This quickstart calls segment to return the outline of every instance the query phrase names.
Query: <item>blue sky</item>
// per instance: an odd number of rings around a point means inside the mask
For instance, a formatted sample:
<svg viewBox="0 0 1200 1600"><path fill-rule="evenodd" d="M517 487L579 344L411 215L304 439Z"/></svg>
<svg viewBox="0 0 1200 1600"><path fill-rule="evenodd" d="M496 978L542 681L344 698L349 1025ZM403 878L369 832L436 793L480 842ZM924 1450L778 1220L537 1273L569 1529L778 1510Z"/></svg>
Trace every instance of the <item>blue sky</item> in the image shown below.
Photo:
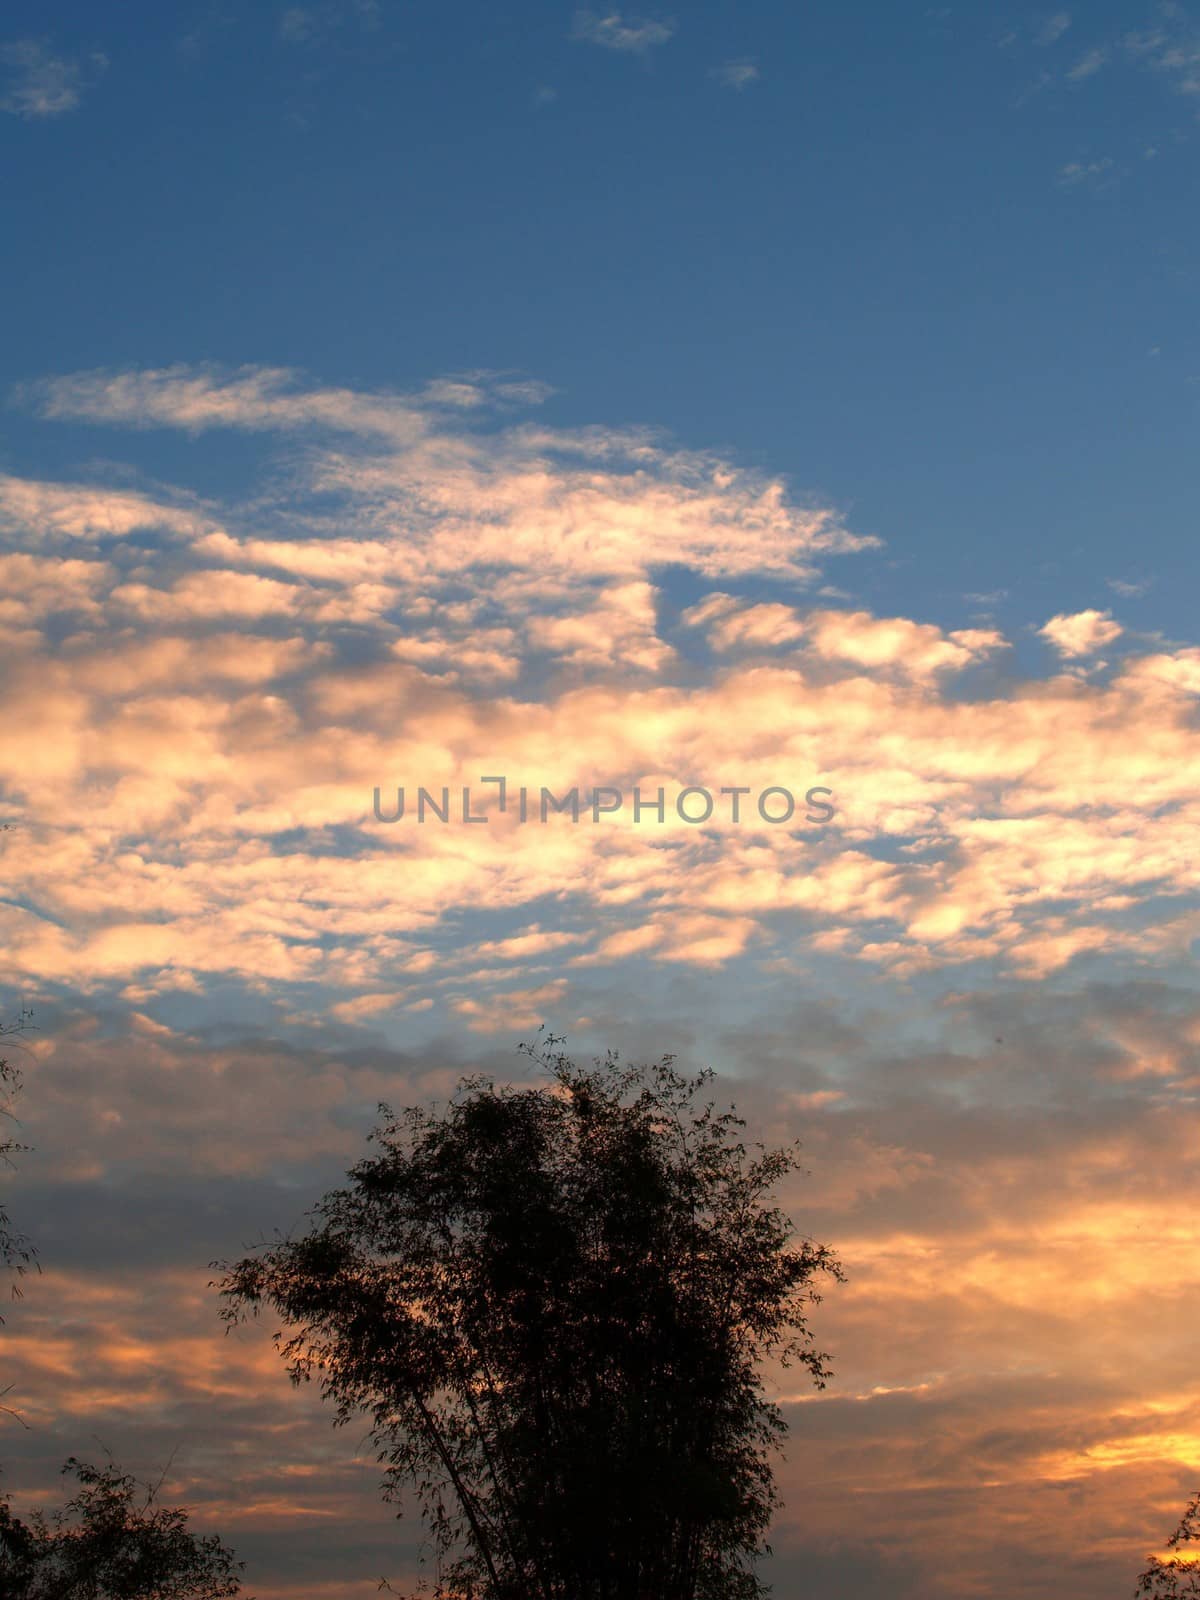
<svg viewBox="0 0 1200 1600"><path fill-rule="evenodd" d="M19 379L88 367L200 360L304 365L326 382L402 386L442 372L518 369L554 386L556 421L665 424L686 445L725 447L848 509L856 526L885 538L897 564L876 575L876 603L920 597L939 618L958 620L964 593L1019 588L1073 607L1105 603L1104 578L1159 578L1152 625L1182 631L1192 498L1187 459L1200 366L1194 326L1196 210L1186 203L1196 133L1185 68L1158 65L1168 46L1134 49L1129 38L1161 32L1195 49L1190 21L1150 7L1095 5L1060 28L1068 13L897 5L698 5L637 50L586 41L570 6L333 5L304 8L13 7L7 26L79 72L77 111L5 121L10 323L5 365ZM8 448L68 454L91 446L75 437L32 441L10 416ZM735 88L722 75L731 63L757 73Z"/></svg>
<svg viewBox="0 0 1200 1600"><path fill-rule="evenodd" d="M768 1137L800 1136L812 1171L786 1202L844 1257L850 1281L820 1309L837 1379L820 1399L780 1388L794 1436L772 1569L780 1600L1036 1598L1050 1569L1062 1600L1126 1592L1144 1550L1171 1531L1200 1465L1199 1258L1200 649L1194 607L1200 17L1175 4L1056 7L703 4L639 13L546 4L63 5L9 5L0 30L0 163L6 227L0 426L0 820L7 822L0 942L2 992L38 1012L24 1103L31 1154L14 1181L47 1267L5 1325L6 1378L33 1425L2 1457L23 1506L55 1494L57 1462L98 1435L131 1467L168 1485L250 1557L259 1600L366 1600L389 1553L407 1571L362 1450L289 1392L265 1344L221 1340L205 1263L294 1214L357 1157L376 1102L444 1099L459 1070L521 1071L512 1045L547 1020L577 1048L716 1066ZM621 787L620 818L522 827L491 804L485 826L374 823L371 790L472 785L497 771L528 785ZM633 788L831 786L833 823L632 822ZM342 1543L319 1558L309 1535L326 1517Z"/></svg>

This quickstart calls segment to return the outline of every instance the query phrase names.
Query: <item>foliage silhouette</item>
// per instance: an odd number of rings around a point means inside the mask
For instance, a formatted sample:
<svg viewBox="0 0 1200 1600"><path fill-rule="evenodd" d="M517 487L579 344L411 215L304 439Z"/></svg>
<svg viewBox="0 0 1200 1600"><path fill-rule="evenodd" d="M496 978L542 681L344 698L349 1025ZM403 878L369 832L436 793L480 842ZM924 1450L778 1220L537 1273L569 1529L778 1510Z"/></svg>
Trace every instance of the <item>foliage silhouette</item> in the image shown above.
<svg viewBox="0 0 1200 1600"><path fill-rule="evenodd" d="M485 1076L464 1079L443 1115L382 1107L375 1154L352 1168L348 1185L321 1200L305 1237L282 1240L222 1270L223 1315L232 1325L267 1304L290 1326L275 1336L295 1383L316 1377L341 1423L368 1413L390 1500L414 1489L437 1556L436 1596L494 1600L747 1600L767 1592L753 1571L777 1498L769 1455L786 1430L778 1408L764 1398L758 1367L767 1354L802 1365L818 1387L828 1372L806 1326L817 1274L842 1275L828 1247L793 1238L791 1224L766 1196L797 1163L796 1148L746 1151L741 1117L692 1104L713 1073L686 1080L667 1057L650 1067L623 1067L614 1055L581 1070L548 1037L522 1050L550 1076L544 1086L499 1088Z"/></svg>
<svg viewBox="0 0 1200 1600"><path fill-rule="evenodd" d="M156 1507L154 1489L148 1489L138 1505L136 1481L110 1465L97 1468L70 1458L63 1470L79 1479L80 1491L48 1519L38 1511L26 1523L13 1515L6 1498L0 1498L0 1593L8 1600L225 1600L240 1594L239 1563L215 1535L199 1536L188 1531L186 1510Z"/></svg>
<svg viewBox="0 0 1200 1600"><path fill-rule="evenodd" d="M63 1470L79 1479L79 1492L48 1518L37 1511L26 1522L13 1513L7 1494L0 1493L0 1596L5 1600L225 1600L240 1594L239 1563L216 1535L196 1536L187 1530L188 1513L182 1509L155 1506L156 1489L148 1489L141 1504L136 1504L137 1482L110 1464L99 1469L71 1457ZM34 1247L14 1229L6 1209L0 1205L0 1265L13 1274L12 1293L20 1296L19 1277L38 1264ZM21 1076L6 1060L0 1060L0 1117L15 1122L12 1106ZM0 1160L11 1165L13 1155L29 1148L8 1137L0 1142ZM0 1038L23 1032L31 1025L29 1012L23 1011L15 1024L0 1025ZM5 1405L0 1410L21 1419Z"/></svg>
<svg viewBox="0 0 1200 1600"><path fill-rule="evenodd" d="M19 1280L29 1269L37 1267L36 1250L28 1239L15 1229L6 1207L0 1202L0 1267L12 1274L11 1294L19 1298L21 1292ZM21 1073L5 1059L0 1058L0 1120L13 1125L16 1121L13 1106L21 1085ZM14 1156L29 1149L9 1135L0 1140L0 1162L11 1167ZM32 1012L22 1011L16 1023L0 1024L0 1040L25 1032L31 1025ZM5 1320L0 1315L0 1326Z"/></svg>
<svg viewBox="0 0 1200 1600"><path fill-rule="evenodd" d="M1137 1597L1148 1597L1152 1600L1188 1600L1192 1597L1200 1597L1200 1549L1193 1553L1186 1551L1185 1546L1200 1541L1200 1492L1191 1499L1177 1529L1167 1543L1167 1550L1173 1553L1164 1557L1150 1556L1150 1564L1141 1576L1135 1593Z"/></svg>

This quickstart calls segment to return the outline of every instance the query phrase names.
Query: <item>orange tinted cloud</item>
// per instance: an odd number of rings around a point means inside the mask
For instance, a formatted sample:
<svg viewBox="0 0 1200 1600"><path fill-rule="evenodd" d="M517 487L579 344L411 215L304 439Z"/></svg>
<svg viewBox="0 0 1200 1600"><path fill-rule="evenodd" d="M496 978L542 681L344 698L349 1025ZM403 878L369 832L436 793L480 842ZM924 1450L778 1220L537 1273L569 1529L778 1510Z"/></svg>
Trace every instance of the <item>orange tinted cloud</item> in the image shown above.
<svg viewBox="0 0 1200 1600"><path fill-rule="evenodd" d="M220 381L178 375L110 386L88 379L77 403L125 418L202 425L338 427L367 441L364 454L324 459L347 493L357 538L262 539L172 512L170 558L124 544L125 533L160 514L136 495L108 503L105 560L7 555L16 588L1 749L23 838L8 860L26 906L8 917L4 945L16 970L47 978L67 961L82 983L222 969L252 981L359 982L366 996L388 989L397 949L469 904L490 903L518 914L549 894L602 912L592 956L710 964L797 940L905 975L983 957L1033 977L1109 947L1149 960L1187 940L1187 906L1169 907L1149 929L1129 914L1153 896L1177 903L1197 888L1190 844L1200 766L1190 732L1195 650L1129 655L1106 681L1031 680L957 696L955 674L985 662L1005 642L994 632L713 593L683 617L736 663L701 672L679 661L651 578L674 518L673 560L778 575L781 549L855 548L830 514L790 509L782 490L636 435L515 430L490 439L452 433L413 401L307 394L271 376ZM381 829L368 812L372 789L462 788L497 770L537 794L616 785L626 797L617 816L523 832L494 814L484 827ZM7 483L13 539L53 544L100 527L104 492ZM798 799L816 782L833 791L836 825L825 831L765 824L753 797L782 784ZM699 829L677 814L633 825L632 790L673 795L694 784L712 789L715 814ZM697 918L735 914L755 924L691 939ZM732 822L725 784L747 787L746 818ZM337 850L306 848L298 833L324 838L340 828ZM671 923L679 932L642 945L639 929ZM754 665L754 652L784 647L787 661ZM573 530L565 542L547 530L569 513ZM313 520L299 484L293 522ZM33 720L47 736L30 744L19 730Z"/></svg>

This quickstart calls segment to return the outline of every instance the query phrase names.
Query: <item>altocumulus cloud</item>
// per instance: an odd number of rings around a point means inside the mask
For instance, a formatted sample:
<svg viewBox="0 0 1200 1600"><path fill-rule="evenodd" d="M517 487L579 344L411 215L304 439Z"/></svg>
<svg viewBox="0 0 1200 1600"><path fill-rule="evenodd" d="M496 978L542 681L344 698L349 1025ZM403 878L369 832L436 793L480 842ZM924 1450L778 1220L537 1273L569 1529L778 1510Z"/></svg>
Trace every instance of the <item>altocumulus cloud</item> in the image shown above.
<svg viewBox="0 0 1200 1600"><path fill-rule="evenodd" d="M711 968L737 958L772 962L784 948L908 977L982 959L1028 978L1106 948L1144 962L1185 950L1197 924L1197 754L1191 733L1200 669L1196 648L1157 649L1044 679L1011 679L1001 631L884 616L808 598L827 562L869 559L876 542L784 485L641 429L554 429L512 411L541 392L478 375L407 395L318 388L282 371L170 371L61 378L25 395L46 414L130 428L235 429L291 441L248 508L191 485L143 493L96 484L0 479L0 533L9 599L4 607L6 816L22 825L2 934L13 967L39 982L67 969L94 991L228 977L331 994L365 1021L433 999L460 1016L463 998L558 994L546 984L628 962ZM482 775L555 793L602 783L651 795L696 784L832 789L837 819L828 829L735 824L724 806L701 828L673 813L636 824L627 808L603 826L519 827L478 789ZM479 953L460 916L480 903L527 929L550 900L577 942L554 963ZM474 787L485 825L380 826L370 811L374 787ZM1121 628L1106 612L1054 617L1041 631L1068 661L1113 643ZM701 597L680 613L671 596L680 571ZM15 730L32 717L49 735L33 749Z"/></svg>

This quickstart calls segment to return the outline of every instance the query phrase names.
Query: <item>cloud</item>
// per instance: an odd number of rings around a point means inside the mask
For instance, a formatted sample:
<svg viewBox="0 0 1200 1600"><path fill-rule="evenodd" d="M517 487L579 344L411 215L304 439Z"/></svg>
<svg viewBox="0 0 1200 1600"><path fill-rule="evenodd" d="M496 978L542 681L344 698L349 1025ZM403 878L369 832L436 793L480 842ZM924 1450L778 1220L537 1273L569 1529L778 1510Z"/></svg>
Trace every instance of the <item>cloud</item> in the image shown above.
<svg viewBox="0 0 1200 1600"><path fill-rule="evenodd" d="M758 66L749 57L730 60L711 70L710 74L726 87L740 92L759 79L760 73Z"/></svg>
<svg viewBox="0 0 1200 1600"><path fill-rule="evenodd" d="M1200 94L1200 34L1181 6L1163 6L1161 24L1156 28L1127 33L1122 42L1129 58L1167 78L1175 92L1191 96Z"/></svg>
<svg viewBox="0 0 1200 1600"><path fill-rule="evenodd" d="M52 542L62 539L97 542L123 538L140 530L157 531L173 536L185 537L209 530L214 524L200 512L156 501L137 491L116 491L100 486L39 482L0 473L0 532L11 538Z"/></svg>
<svg viewBox="0 0 1200 1600"><path fill-rule="evenodd" d="M571 432L517 425L497 433L457 431L421 397L306 388L288 370L243 368L231 374L175 368L135 374L83 374L25 390L47 418L73 417L143 427L174 426L197 432L218 427L348 436L358 444L352 452L327 443L311 451L306 466L308 493L343 502L342 525L359 564L371 557L395 579L418 581L474 567L532 569L543 579L554 573L633 576L674 561L713 574L768 570L800 579L812 576L818 554L868 549L879 541L847 531L834 511L790 504L782 481L753 475L714 455L676 450L648 433L588 429ZM501 382L485 390L480 409L495 389L503 402L526 397L526 388ZM451 410L468 417L475 408L458 399ZM237 544L228 543L229 559L239 559ZM256 542L254 560L268 553Z"/></svg>
<svg viewBox="0 0 1200 1600"><path fill-rule="evenodd" d="M1043 47L1049 47L1056 43L1071 26L1071 16L1063 10L1049 16L1042 22L1035 34L1036 43Z"/></svg>
<svg viewBox="0 0 1200 1600"><path fill-rule="evenodd" d="M716 592L682 614L681 621L688 627L708 626L711 645L718 651L751 648L767 648L795 643L803 636L806 627L793 608L783 603L746 604L725 593Z"/></svg>
<svg viewBox="0 0 1200 1600"><path fill-rule="evenodd" d="M574 608L569 615L532 616L525 631L532 648L547 650L575 665L591 666L626 661L649 672L656 672L672 656L672 649L657 636L656 590L644 580L609 586L600 592L595 605L585 610Z"/></svg>
<svg viewBox="0 0 1200 1600"><path fill-rule="evenodd" d="M878 619L865 612L818 612L810 624L814 648L823 656L847 660L869 668L897 667L914 677L963 668L973 660L1004 646L1003 636L993 630L958 630L945 637L937 627L902 618Z"/></svg>
<svg viewBox="0 0 1200 1600"><path fill-rule="evenodd" d="M1093 76L1103 68L1109 57L1107 49L1098 47L1087 51L1068 72L1066 77L1071 81L1081 81Z"/></svg>
<svg viewBox="0 0 1200 1600"><path fill-rule="evenodd" d="M1085 162L1074 161L1065 164L1058 169L1057 180L1061 187L1072 187L1087 183L1097 184L1115 169L1115 162L1109 156Z"/></svg>
<svg viewBox="0 0 1200 1600"><path fill-rule="evenodd" d="M454 1011L466 1020L468 1027L477 1032L499 1033L510 1039L516 1033L537 1029L547 1018L554 1018L564 997L567 985L565 979L559 978L535 988L500 991L484 1003L466 995L451 1001Z"/></svg>
<svg viewBox="0 0 1200 1600"><path fill-rule="evenodd" d="M316 8L290 7L280 14L278 25L279 36L288 42L299 43L308 42L320 30L320 21Z"/></svg>
<svg viewBox="0 0 1200 1600"><path fill-rule="evenodd" d="M967 629L945 635L937 627L903 618L877 618L866 612L816 610L803 617L793 608L778 602L741 603L733 596L718 591L682 614L681 621L688 627L707 626L712 647L722 652L773 648L801 643L816 656L853 663L871 669L896 670L915 678L943 671L961 670L971 662L1005 646L1004 637L994 630Z"/></svg>
<svg viewBox="0 0 1200 1600"><path fill-rule="evenodd" d="M1039 631L1065 658L1076 658L1092 654L1104 648L1122 634L1122 627L1111 618L1111 613L1090 609L1078 613L1057 615L1049 620Z"/></svg>
<svg viewBox="0 0 1200 1600"><path fill-rule="evenodd" d="M1142 598L1152 586L1153 579L1148 578L1139 580L1121 579L1107 579L1106 584L1115 593L1123 598Z"/></svg>
<svg viewBox="0 0 1200 1600"><path fill-rule="evenodd" d="M627 18L616 12L602 14L580 9L573 18L572 36L575 40L594 44L611 50L633 54L644 54L652 48L667 43L677 31L675 22L669 19L651 20L631 17Z"/></svg>
<svg viewBox="0 0 1200 1600"><path fill-rule="evenodd" d="M0 910L0 945L11 970L35 987L66 971L89 994L230 982L364 1029L428 1001L428 1019L465 1020L453 1000L544 988L567 962L566 1008L597 983L735 964L764 973L786 959L912 977L985 962L1028 979L1121 954L1132 965L1174 960L1198 927L1200 883L1191 848L1200 785L1190 731L1200 672L1190 648L1131 650L1111 668L1087 659L1122 631L1106 611L1061 615L1040 629L1068 669L1021 677L998 630L834 608L806 593L819 563L871 550L833 511L713 453L683 451L648 429L561 429L516 418L496 379L467 374L410 394L325 389L280 372L82 373L25 392L45 413L129 428L234 429L289 446L240 505L220 505L184 486L147 491L4 478L0 514L3 813L21 827L4 838L10 902ZM544 921L550 904L569 957L502 949L514 929ZM796 804L786 827L760 813L756 796L782 785ZM578 789L582 813L535 818L543 785L557 798ZM415 819L419 785L449 798L450 820ZM698 785L714 797L708 817L679 812L675 796ZM833 790L834 820L809 815L811 786ZM496 925L462 936L468 906L486 906ZM482 775L506 774L510 801L503 813ZM596 788L617 790L620 806L592 817ZM664 807L633 818L634 789ZM536 821L515 815L523 786Z"/></svg>
<svg viewBox="0 0 1200 1600"><path fill-rule="evenodd" d="M27 119L54 117L72 111L79 105L82 94L107 68L107 58L96 51L86 58L70 58L55 55L44 41L28 38L0 45L0 65L9 69L7 85L0 97L0 109Z"/></svg>
<svg viewBox="0 0 1200 1600"><path fill-rule="evenodd" d="M425 415L415 398L393 395L368 396L349 390L306 390L291 369L247 366L229 371L180 366L126 373L84 373L35 385L22 392L39 401L42 414L50 418L80 418L139 427L173 426L197 432L214 427L237 427L254 431L297 430L320 428L386 439L398 444L415 442L426 430Z"/></svg>
<svg viewBox="0 0 1200 1600"><path fill-rule="evenodd" d="M1182 648L1172 653L1143 656L1130 662L1125 673L1130 682L1147 684L1160 683L1191 693L1200 693L1200 651L1195 648Z"/></svg>
<svg viewBox="0 0 1200 1600"><path fill-rule="evenodd" d="M352 19L365 29L376 28L380 19L380 0L329 0L330 3L287 7L279 15L277 27L279 38L288 43L302 45L311 44L329 30L340 26Z"/></svg>

